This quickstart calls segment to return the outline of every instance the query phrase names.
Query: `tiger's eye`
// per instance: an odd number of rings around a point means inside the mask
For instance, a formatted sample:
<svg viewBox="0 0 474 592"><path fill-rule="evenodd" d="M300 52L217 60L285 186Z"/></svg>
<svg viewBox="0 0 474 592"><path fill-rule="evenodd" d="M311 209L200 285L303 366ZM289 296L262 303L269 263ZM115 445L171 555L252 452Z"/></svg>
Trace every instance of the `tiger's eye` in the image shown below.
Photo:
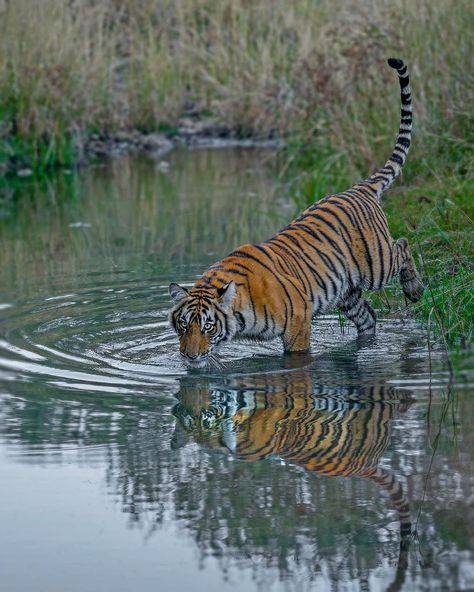
<svg viewBox="0 0 474 592"><path fill-rule="evenodd" d="M214 326L214 324L209 322L206 322L204 325L204 331L207 332L211 331Z"/></svg>

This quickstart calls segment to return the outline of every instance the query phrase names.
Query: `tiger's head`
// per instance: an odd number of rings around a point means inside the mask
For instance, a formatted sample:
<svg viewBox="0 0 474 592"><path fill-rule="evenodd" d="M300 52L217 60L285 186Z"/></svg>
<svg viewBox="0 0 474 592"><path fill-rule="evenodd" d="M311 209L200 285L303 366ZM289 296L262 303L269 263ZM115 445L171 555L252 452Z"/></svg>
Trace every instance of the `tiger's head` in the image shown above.
<svg viewBox="0 0 474 592"><path fill-rule="evenodd" d="M236 322L232 312L232 304L236 291L235 283L231 281L219 289L211 286L195 287L188 290L174 283L169 285L169 293L175 304L170 313L169 318L171 326L179 338L181 356L186 365L192 368L201 368L207 366L212 360L213 353L218 346L233 337L236 331Z"/></svg>

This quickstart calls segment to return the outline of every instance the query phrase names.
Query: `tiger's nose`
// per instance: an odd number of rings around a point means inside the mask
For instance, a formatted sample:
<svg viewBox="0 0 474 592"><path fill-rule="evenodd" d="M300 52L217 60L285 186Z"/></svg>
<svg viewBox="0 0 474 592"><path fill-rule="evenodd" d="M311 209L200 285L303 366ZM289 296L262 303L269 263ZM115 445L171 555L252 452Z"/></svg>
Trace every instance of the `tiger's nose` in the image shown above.
<svg viewBox="0 0 474 592"><path fill-rule="evenodd" d="M192 360L196 359L201 355L198 353L193 354L189 353L185 353L186 357Z"/></svg>

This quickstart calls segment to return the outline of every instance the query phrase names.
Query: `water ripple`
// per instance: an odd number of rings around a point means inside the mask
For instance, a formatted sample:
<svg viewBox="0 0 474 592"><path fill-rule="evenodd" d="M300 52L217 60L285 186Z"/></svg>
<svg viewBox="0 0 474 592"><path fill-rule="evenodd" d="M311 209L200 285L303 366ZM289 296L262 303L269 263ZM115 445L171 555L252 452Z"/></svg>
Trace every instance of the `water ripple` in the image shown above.
<svg viewBox="0 0 474 592"><path fill-rule="evenodd" d="M166 285L160 282L128 280L116 275L109 283L16 303L14 307L0 306L0 378L6 380L39 381L57 388L88 392L124 394L168 388L186 373L178 355L177 338L168 325L169 300ZM322 382L338 384L344 365L354 363L364 371L364 381L382 374L395 385L417 388L446 384L447 377L445 372L427 379L426 370L427 347L424 333L415 322L401 322L397 319L380 319L376 338L367 343L358 343L352 326L341 326L338 316L326 315L317 319L312 330L312 354L304 355L288 363L279 341L265 343L235 342L223 348L221 352L223 367L219 372L227 375L267 371L287 371L290 366L312 366ZM362 379L359 371L354 373L354 382Z"/></svg>
<svg viewBox="0 0 474 592"><path fill-rule="evenodd" d="M15 375L23 380L46 380L48 384L68 389L117 393L130 392L130 388L169 384L170 380L184 373L176 353L176 340L167 323L167 296L164 288L157 290L155 285L126 285L118 284L95 288L16 303L14 313L11 308L0 307L0 378Z"/></svg>

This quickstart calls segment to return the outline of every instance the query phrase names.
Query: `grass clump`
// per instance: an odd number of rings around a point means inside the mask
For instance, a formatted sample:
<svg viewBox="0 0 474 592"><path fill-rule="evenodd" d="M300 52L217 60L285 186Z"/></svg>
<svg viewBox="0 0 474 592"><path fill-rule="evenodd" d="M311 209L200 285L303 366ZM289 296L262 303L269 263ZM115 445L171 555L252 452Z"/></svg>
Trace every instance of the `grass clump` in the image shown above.
<svg viewBox="0 0 474 592"><path fill-rule="evenodd" d="M79 157L83 134L94 128L104 128L113 124L111 81L114 71L114 49L109 38L109 31L112 25L107 19L107 13L100 3L73 2L65 3L46 0L39 2L17 1L0 3L0 168L5 172L28 167L39 173L56 164L70 165L74 158Z"/></svg>
<svg viewBox="0 0 474 592"><path fill-rule="evenodd" d="M434 179L412 189L402 191L401 195L390 194L385 207L392 232L396 236L406 236L411 244L427 287L421 301L413 306L413 313L433 326L439 338L450 348L466 349L474 343L474 204L472 198L474 191L473 179L462 179L451 177Z"/></svg>

